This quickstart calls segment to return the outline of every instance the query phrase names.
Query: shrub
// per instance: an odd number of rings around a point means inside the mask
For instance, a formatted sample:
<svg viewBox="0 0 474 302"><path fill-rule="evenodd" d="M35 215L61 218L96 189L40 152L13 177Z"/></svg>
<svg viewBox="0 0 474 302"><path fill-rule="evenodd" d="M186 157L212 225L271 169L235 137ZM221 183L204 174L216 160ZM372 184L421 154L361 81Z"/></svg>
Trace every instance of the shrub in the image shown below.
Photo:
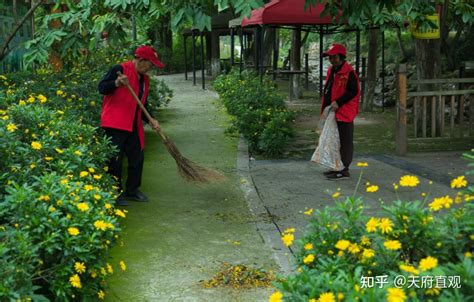
<svg viewBox="0 0 474 302"><path fill-rule="evenodd" d="M391 206L383 206L383 217L365 217L362 199L350 197L320 211L314 212L303 238L297 241L296 263L298 267L298 271L275 285L280 291L273 294L274 302L282 298L287 301L336 301L331 298L347 301L424 301L472 301L474 297L474 274L472 258L474 235L474 203L474 187L471 186L453 196L438 196L433 199L427 195L423 200L407 201L396 200ZM439 288L444 279L447 286L454 276L460 276L461 288ZM401 178L400 186L416 186L418 179L414 176ZM393 281L397 278L404 281L417 280L418 288L413 285L407 291L408 283L400 284L402 288L396 288ZM467 187L464 177L460 176L451 183L452 188L463 188ZM287 230L282 238L287 245L291 245L293 239L292 230ZM422 279L429 280L431 275L433 286L420 286ZM376 283L384 274L387 279L388 284ZM371 184L366 188L368 192L378 190ZM474 164L474 150L468 157ZM370 280L374 286L362 286Z"/></svg>
<svg viewBox="0 0 474 302"><path fill-rule="evenodd" d="M276 156L281 154L292 133L291 123L293 119L294 114L286 109L284 103L283 98L278 92L273 82L266 76L261 83L259 78L255 73L244 71L241 76L238 70L232 70L228 75L220 75L215 81L213 85L230 114L236 117L234 125L240 132L248 142L252 152L261 152L269 156Z"/></svg>
<svg viewBox="0 0 474 302"><path fill-rule="evenodd" d="M106 173L106 161L113 154L114 150L98 128L100 111L98 104L100 97L95 86L92 90L89 84L98 82L98 72L84 70L80 72L54 74L41 69L38 74L20 73L0 77L0 281L0 300L17 300L31 299L38 301L50 299L59 301L78 300L91 300L104 295L106 276L114 271L107 252L118 241L120 229L118 219L125 216L125 211L114 209L113 205L117 192L110 175ZM63 78L68 77L67 88Z"/></svg>

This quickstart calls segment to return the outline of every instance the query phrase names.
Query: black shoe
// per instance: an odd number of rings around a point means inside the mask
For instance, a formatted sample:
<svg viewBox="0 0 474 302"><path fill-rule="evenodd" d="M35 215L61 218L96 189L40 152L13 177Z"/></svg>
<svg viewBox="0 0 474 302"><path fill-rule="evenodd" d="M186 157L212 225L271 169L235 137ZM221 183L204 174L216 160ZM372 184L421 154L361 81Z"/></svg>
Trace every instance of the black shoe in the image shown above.
<svg viewBox="0 0 474 302"><path fill-rule="evenodd" d="M117 198L115 202L115 206L128 206L128 204L125 199L124 200L123 194L120 194Z"/></svg>
<svg viewBox="0 0 474 302"><path fill-rule="evenodd" d="M326 176L327 178L327 179L331 180L346 179L350 177L350 173L347 171L340 171Z"/></svg>
<svg viewBox="0 0 474 302"><path fill-rule="evenodd" d="M326 176L333 174L338 173L338 171L333 170L330 170L323 172L323 175Z"/></svg>
<svg viewBox="0 0 474 302"><path fill-rule="evenodd" d="M139 191L138 191L134 194L124 193L124 196L126 199L138 202L148 202L149 200L147 196L143 193Z"/></svg>

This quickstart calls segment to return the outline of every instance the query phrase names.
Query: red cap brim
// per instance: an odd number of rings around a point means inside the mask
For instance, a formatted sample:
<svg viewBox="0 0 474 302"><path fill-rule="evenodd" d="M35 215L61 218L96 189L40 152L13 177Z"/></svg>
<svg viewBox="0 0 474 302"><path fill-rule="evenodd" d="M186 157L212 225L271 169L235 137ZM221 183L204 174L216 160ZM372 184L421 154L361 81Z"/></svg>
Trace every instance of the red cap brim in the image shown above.
<svg viewBox="0 0 474 302"><path fill-rule="evenodd" d="M163 68L166 66L162 63L157 59L148 59L158 68Z"/></svg>

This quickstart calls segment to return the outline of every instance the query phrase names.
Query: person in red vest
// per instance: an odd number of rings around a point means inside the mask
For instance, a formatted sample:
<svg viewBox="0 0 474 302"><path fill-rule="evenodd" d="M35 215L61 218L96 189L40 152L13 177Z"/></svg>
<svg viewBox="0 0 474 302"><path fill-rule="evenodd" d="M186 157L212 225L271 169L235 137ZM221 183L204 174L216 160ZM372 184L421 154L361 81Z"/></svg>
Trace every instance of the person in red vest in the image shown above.
<svg viewBox="0 0 474 302"><path fill-rule="evenodd" d="M121 192L116 201L116 205L123 206L127 205L126 199L143 202L149 201L147 196L139 190L141 182L144 159L144 132L142 118L154 129L160 130L160 125L156 119L147 120L133 97L125 86L128 82L142 103L146 105L150 83L147 73L154 67L161 68L165 67L160 61L155 50L149 46L141 46L136 49L134 59L112 67L99 83L99 92L104 95L101 116L101 126L113 144L118 149L118 153L108 162L108 172L116 178ZM124 192L122 189L122 161L124 154L128 160L128 175Z"/></svg>
<svg viewBox="0 0 474 302"><path fill-rule="evenodd" d="M340 140L340 150L341 160L344 166L344 170L338 171L329 170L323 173L328 179L335 180L350 177L349 169L353 156L353 138L354 124L353 122L359 111L360 91L360 82L357 74L346 60L346 50L343 45L334 43L327 51L323 53L323 57L328 57L331 64L331 66L328 70L322 98L322 105L321 112L328 106L332 106L335 113Z"/></svg>

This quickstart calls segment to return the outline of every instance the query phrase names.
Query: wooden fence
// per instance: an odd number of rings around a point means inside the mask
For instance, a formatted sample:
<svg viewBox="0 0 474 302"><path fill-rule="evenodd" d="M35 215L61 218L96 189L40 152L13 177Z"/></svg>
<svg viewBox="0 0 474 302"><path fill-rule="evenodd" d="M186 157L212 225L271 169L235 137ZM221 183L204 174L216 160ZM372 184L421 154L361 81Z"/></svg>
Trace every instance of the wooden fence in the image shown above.
<svg viewBox="0 0 474 302"><path fill-rule="evenodd" d="M474 86L474 78L434 79L407 80L406 65L400 64L398 74L398 93L396 127L396 155L406 155L409 143L430 140L444 140L449 141L455 139L464 140L472 138L474 143L474 89L468 86ZM409 91L412 87L416 91Z"/></svg>

